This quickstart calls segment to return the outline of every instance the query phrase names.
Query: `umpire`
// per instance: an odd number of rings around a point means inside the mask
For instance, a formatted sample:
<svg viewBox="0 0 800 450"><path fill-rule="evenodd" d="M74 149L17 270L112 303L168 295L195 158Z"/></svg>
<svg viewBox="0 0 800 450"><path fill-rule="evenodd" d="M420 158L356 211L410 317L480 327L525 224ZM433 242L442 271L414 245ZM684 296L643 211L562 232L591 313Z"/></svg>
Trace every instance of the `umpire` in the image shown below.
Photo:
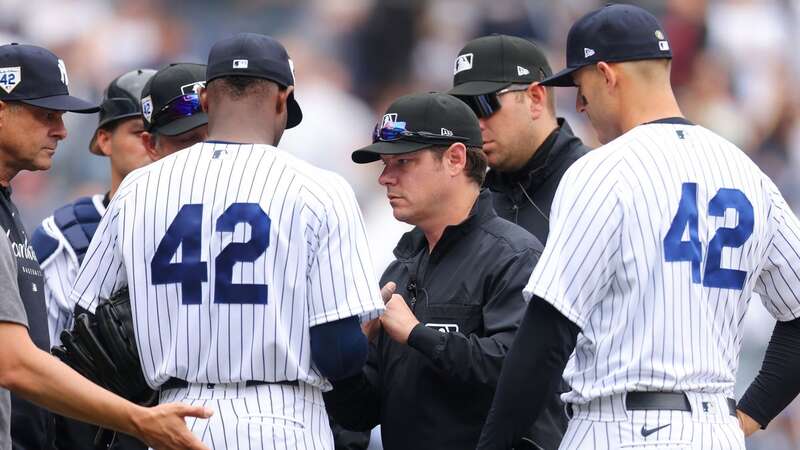
<svg viewBox="0 0 800 450"><path fill-rule="evenodd" d="M548 236L550 207L561 177L573 162L590 150L574 134L566 121L556 116L553 88L539 85L539 81L552 74L552 69L540 48L530 41L517 37L502 35L494 35L478 38L467 43L457 56L454 67L454 86L448 93L464 101L478 116L489 168L484 185L492 191L495 209L499 216L518 224L533 234L544 244Z"/></svg>
<svg viewBox="0 0 800 450"><path fill-rule="evenodd" d="M396 258L381 277L386 301L394 283L398 293L390 297L379 323L371 322L365 326L371 345L368 361L361 374L333 382L334 390L324 394L329 413L342 426L363 432L380 423L384 449L473 449L493 396L501 365L526 305L520 293L540 255L541 243L524 229L498 217L492 207L491 194L481 188L486 168L477 118L464 103L447 94L415 94L397 98L377 125L372 145L353 152L352 159L357 163L384 162L379 181L385 188L396 219L416 226L401 238L394 251Z"/></svg>
<svg viewBox="0 0 800 450"><path fill-rule="evenodd" d="M526 39L503 35L493 35L475 39L467 43L456 58L454 66L454 87L448 92L465 102L478 115L489 167L484 186L491 190L495 209L500 217L518 224L533 234L542 242L546 242L549 232L549 216L555 192L565 171L590 149L575 136L565 119L556 116L553 88L540 85L541 80L553 73L544 54L538 46ZM558 448L569 420L564 412L564 406L557 393L550 401L534 424L530 438L545 449ZM564 383L560 391L566 391L568 387Z"/></svg>

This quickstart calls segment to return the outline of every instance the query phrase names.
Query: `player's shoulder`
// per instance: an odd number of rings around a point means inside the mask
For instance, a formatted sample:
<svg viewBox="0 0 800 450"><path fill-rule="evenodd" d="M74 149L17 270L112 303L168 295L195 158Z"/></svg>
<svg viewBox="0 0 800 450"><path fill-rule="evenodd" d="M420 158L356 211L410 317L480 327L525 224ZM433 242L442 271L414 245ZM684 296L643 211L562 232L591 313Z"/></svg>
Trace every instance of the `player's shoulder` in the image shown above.
<svg viewBox="0 0 800 450"><path fill-rule="evenodd" d="M37 259L43 268L61 252L67 252L75 258L75 249L84 247L90 240L106 209L103 203L104 194L98 194L91 196L81 197L56 209L53 214L45 218L36 228L31 237L31 245L34 249Z"/></svg>
<svg viewBox="0 0 800 450"><path fill-rule="evenodd" d="M349 195L353 193L352 188L343 176L335 172L315 166L311 163L296 156L280 148L275 148L276 159L285 164L287 169L292 173L305 190L319 196L329 197L334 193L343 193Z"/></svg>

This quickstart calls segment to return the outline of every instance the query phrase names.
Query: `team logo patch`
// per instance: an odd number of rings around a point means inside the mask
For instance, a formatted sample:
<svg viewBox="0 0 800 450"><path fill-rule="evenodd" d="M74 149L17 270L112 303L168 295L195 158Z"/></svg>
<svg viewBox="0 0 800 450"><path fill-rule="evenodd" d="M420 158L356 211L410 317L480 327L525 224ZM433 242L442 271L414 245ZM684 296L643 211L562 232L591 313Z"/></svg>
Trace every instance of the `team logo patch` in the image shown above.
<svg viewBox="0 0 800 450"><path fill-rule="evenodd" d="M455 61L454 68L454 75L459 73L463 71L469 70L473 68L473 53L463 54L458 56Z"/></svg>
<svg viewBox="0 0 800 450"><path fill-rule="evenodd" d="M153 108L151 96L145 96L141 101L142 113L147 122L151 122L152 113Z"/></svg>
<svg viewBox="0 0 800 450"><path fill-rule="evenodd" d="M594 50L590 48L584 48L584 54L585 58L589 58L591 56L595 55L595 50Z"/></svg>
<svg viewBox="0 0 800 450"><path fill-rule="evenodd" d="M528 69L521 66L517 66L517 70L518 76L530 75L530 71Z"/></svg>
<svg viewBox="0 0 800 450"><path fill-rule="evenodd" d="M249 65L249 60L247 59L234 59L232 63L232 68L235 69L247 69Z"/></svg>
<svg viewBox="0 0 800 450"><path fill-rule="evenodd" d="M436 323L426 323L425 326L439 331L443 333L454 332L458 332L459 328L458 324Z"/></svg>
<svg viewBox="0 0 800 450"><path fill-rule="evenodd" d="M195 94L199 94L201 89L205 86L205 81L196 81L196 82L188 84L181 86L181 95Z"/></svg>
<svg viewBox="0 0 800 450"><path fill-rule="evenodd" d="M658 40L664 40L665 38L665 36L661 30L656 30L654 34Z"/></svg>
<svg viewBox="0 0 800 450"><path fill-rule="evenodd" d="M388 113L384 115L382 119L381 128L386 127L387 125L396 123L398 118L398 114L396 113Z"/></svg>
<svg viewBox="0 0 800 450"><path fill-rule="evenodd" d="M659 41L659 49L662 51L669 51L670 49L668 42L669 41L661 40L663 41Z"/></svg>
<svg viewBox="0 0 800 450"><path fill-rule="evenodd" d="M64 62L62 59L58 59L58 66L60 73L60 78L62 83L67 87L69 82L66 67Z"/></svg>
<svg viewBox="0 0 800 450"><path fill-rule="evenodd" d="M14 89L22 80L20 67L4 67L0 69L0 87L7 93L11 93Z"/></svg>

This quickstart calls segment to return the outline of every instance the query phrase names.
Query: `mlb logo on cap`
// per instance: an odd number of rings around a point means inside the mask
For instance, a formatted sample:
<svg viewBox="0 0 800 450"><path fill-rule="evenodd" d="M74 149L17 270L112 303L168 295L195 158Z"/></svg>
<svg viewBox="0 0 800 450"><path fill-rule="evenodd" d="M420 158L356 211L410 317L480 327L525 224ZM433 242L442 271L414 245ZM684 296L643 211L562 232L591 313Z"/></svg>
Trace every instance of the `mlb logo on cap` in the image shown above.
<svg viewBox="0 0 800 450"><path fill-rule="evenodd" d="M234 61L233 59L232 67L235 69L244 69L248 68L249 62L247 59L235 59Z"/></svg>

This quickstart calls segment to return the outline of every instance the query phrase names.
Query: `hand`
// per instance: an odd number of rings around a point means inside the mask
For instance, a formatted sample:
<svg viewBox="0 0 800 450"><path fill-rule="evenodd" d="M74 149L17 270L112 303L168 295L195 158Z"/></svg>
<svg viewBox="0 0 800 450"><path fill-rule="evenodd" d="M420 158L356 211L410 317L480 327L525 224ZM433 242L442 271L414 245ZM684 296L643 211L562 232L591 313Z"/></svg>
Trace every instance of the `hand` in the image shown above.
<svg viewBox="0 0 800 450"><path fill-rule="evenodd" d="M737 409L736 412L740 427L744 433L745 437L749 437L750 436L762 427L752 418L748 415L742 411Z"/></svg>
<svg viewBox="0 0 800 450"><path fill-rule="evenodd" d="M178 403L168 403L149 408L139 408L134 417L134 423L136 427L138 437L151 447L157 450L209 450L187 427L184 417L210 418L213 413L211 409L199 406L194 406Z"/></svg>
<svg viewBox="0 0 800 450"><path fill-rule="evenodd" d="M380 318L376 318L362 324L362 331L367 337L369 342L373 342L380 332L381 328ZM387 303L396 290L396 283L390 281L381 288L381 295L384 303Z"/></svg>
<svg viewBox="0 0 800 450"><path fill-rule="evenodd" d="M380 318L381 324L388 335L394 340L405 345L412 330L419 322L410 309L401 295L394 293L386 304L386 308L384 313Z"/></svg>

